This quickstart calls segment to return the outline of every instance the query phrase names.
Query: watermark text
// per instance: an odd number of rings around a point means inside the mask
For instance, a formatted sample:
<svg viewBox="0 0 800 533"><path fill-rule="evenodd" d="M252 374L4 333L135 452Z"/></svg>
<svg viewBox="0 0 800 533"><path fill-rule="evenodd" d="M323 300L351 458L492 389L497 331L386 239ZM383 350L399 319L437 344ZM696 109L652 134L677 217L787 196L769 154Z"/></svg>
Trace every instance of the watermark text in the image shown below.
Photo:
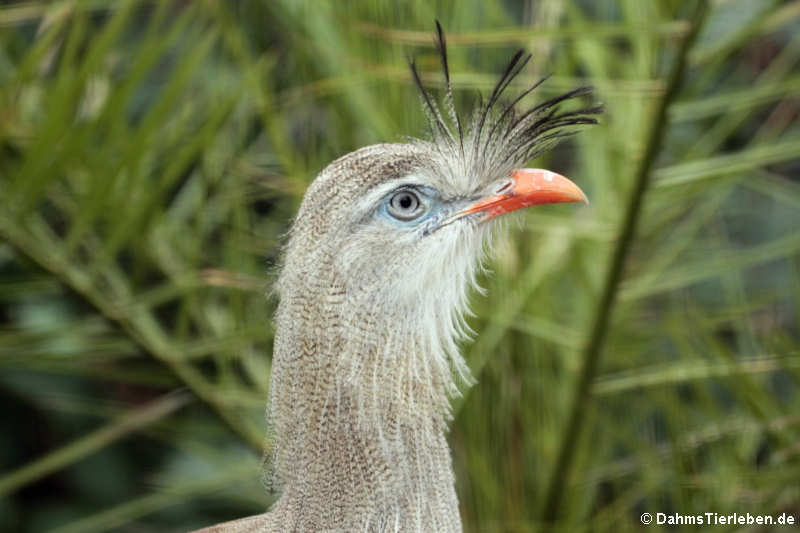
<svg viewBox="0 0 800 533"><path fill-rule="evenodd" d="M726 514L713 512L708 512L696 514L667 513L659 512L653 514L645 512L640 516L641 524L648 525L654 523L658 525L693 525L704 526L753 525L800 525L800 519L792 514L786 513L774 514L776 515L745 513L730 513Z"/></svg>

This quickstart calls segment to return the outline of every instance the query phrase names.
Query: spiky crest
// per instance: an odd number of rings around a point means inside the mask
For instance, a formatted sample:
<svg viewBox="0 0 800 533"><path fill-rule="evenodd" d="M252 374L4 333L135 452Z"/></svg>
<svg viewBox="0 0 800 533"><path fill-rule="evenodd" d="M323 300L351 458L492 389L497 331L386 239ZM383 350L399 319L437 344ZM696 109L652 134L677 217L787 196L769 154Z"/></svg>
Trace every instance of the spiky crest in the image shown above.
<svg viewBox="0 0 800 533"><path fill-rule="evenodd" d="M508 88L530 61L531 55L520 50L515 53L504 69L486 102L479 102L465 131L455 105L452 88L445 34L440 23L436 21L437 36L435 44L441 60L445 92L443 101L449 124L439 109L435 99L423 84L415 60L410 62L413 80L421 95L432 132L432 139L438 151L452 156L451 160L459 160L470 173L479 176L493 176L521 165L553 147L559 140L577 133L576 126L597 124L596 115L602 113L602 106L594 105L564 112L560 105L567 101L591 95L593 90L591 86L580 87L529 107L522 106L522 101L544 83L550 76L543 77L497 110L496 107L506 93Z"/></svg>

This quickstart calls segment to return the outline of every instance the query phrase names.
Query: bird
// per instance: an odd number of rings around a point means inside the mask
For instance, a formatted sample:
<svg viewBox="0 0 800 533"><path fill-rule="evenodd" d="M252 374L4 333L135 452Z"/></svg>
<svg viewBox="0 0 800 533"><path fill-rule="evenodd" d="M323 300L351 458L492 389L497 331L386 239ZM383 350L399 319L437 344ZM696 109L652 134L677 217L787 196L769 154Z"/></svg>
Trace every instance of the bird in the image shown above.
<svg viewBox="0 0 800 533"><path fill-rule="evenodd" d="M322 170L307 189L285 243L276 289L279 298L267 414L271 445L267 479L280 496L268 512L202 529L202 533L345 532L460 532L462 527L447 434L452 415L452 401L475 382L458 346L475 335L467 323L469 300L499 232L506 231L500 216L532 205L588 201L577 184L552 171L521 166L587 125L595 124L603 108L592 104L564 111L562 103L591 96L592 88L583 86L528 107L522 101L547 79L543 78L513 98L504 98L508 88L532 57L520 50L511 58L486 101L477 104L467 121L455 110L444 30L437 20L434 38L444 76L443 97L437 98L423 84L414 59L409 63L431 131L425 138L367 146L339 158Z"/></svg>

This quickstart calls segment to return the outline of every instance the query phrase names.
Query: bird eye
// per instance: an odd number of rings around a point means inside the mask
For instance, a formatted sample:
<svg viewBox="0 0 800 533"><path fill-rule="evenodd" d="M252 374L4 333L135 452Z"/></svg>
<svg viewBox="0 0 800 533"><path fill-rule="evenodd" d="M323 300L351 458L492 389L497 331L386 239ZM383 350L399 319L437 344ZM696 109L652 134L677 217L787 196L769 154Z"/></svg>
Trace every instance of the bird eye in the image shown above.
<svg viewBox="0 0 800 533"><path fill-rule="evenodd" d="M424 211L422 203L417 194L409 190L403 190L394 194L389 200L387 207L389 214L400 220L407 221L412 220L420 216Z"/></svg>

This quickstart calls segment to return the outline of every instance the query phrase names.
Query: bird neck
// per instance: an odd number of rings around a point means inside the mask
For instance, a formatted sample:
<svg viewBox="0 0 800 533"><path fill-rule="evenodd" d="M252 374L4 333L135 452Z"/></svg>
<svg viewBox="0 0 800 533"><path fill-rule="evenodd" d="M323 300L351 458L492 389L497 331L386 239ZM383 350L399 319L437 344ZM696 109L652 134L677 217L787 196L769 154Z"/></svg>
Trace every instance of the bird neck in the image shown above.
<svg viewBox="0 0 800 533"><path fill-rule="evenodd" d="M297 530L386 530L451 532L461 530L451 459L446 437L451 395L456 388L446 349L455 347L453 340L419 333L436 329L420 329L412 309L398 311L407 314L399 321L397 312L387 313L383 307L353 298L329 283L320 296L320 287L283 295L278 310L269 413L275 447L272 466L277 480L282 486L282 496L274 511L286 515L281 519L297 525Z"/></svg>

